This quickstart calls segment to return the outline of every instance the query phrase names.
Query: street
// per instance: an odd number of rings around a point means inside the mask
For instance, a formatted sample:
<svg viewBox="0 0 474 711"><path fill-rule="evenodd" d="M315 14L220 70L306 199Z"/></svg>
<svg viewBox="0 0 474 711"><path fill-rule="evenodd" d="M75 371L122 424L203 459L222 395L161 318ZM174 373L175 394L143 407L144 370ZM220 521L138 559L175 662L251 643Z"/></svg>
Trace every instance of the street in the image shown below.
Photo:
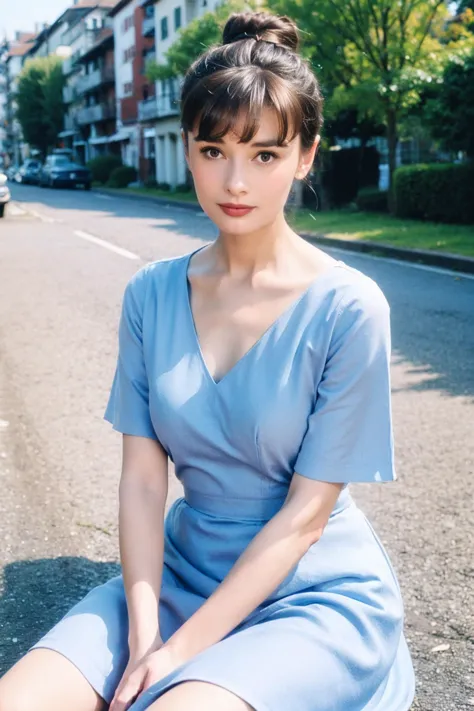
<svg viewBox="0 0 474 711"><path fill-rule="evenodd" d="M12 201L0 227L0 519L2 585L0 599L0 675L92 586L102 583L118 571L117 491L121 456L120 436L102 419L115 367L119 313L124 286L137 268L150 261L186 253L215 237L216 229L202 212L93 193L12 185ZM406 607L406 633L417 673L417 697L413 708L425 711L461 711L474 707L474 527L473 506L474 442L474 278L335 250L331 254L375 278L392 306L392 388L398 481L390 484L352 486L352 493L388 551L400 581ZM182 492L172 479L170 502Z"/></svg>

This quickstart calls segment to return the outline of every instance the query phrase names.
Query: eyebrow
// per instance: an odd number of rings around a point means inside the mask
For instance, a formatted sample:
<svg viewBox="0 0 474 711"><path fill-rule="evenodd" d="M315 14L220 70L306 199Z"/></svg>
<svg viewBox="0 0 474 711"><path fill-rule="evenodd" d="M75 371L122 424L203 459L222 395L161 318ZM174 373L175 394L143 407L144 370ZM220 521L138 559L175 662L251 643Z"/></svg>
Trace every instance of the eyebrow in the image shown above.
<svg viewBox="0 0 474 711"><path fill-rule="evenodd" d="M265 141L255 142L249 145L252 147L260 147L264 148L269 147L288 148L288 143L279 144L277 138L272 138ZM223 139L221 138L209 140L203 139L198 139L193 137L194 142L206 142L222 144L224 143Z"/></svg>

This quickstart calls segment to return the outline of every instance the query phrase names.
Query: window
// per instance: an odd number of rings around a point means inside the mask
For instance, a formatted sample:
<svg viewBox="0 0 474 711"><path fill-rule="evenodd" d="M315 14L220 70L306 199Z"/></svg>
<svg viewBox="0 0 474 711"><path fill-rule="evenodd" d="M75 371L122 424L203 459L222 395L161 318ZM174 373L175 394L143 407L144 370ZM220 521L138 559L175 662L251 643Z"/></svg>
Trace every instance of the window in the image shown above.
<svg viewBox="0 0 474 711"><path fill-rule="evenodd" d="M167 39L168 35L168 18L164 16L161 20L161 39L163 40Z"/></svg>
<svg viewBox="0 0 474 711"><path fill-rule="evenodd" d="M123 27L123 33L126 33L134 24L134 19L133 15L130 15L124 19L122 27Z"/></svg>
<svg viewBox="0 0 474 711"><path fill-rule="evenodd" d="M132 82L127 82L123 84L124 95L128 95L133 93L133 86Z"/></svg>
<svg viewBox="0 0 474 711"><path fill-rule="evenodd" d="M144 13L146 18L152 18L154 15L154 5L149 5L145 7L145 13Z"/></svg>
<svg viewBox="0 0 474 711"><path fill-rule="evenodd" d="M126 50L124 50L123 58L123 62L126 63L134 59L136 53L136 49L135 46L131 46L133 47L130 47Z"/></svg>
<svg viewBox="0 0 474 711"><path fill-rule="evenodd" d="M181 26L181 6L179 6L174 9L174 24L175 30L178 30Z"/></svg>

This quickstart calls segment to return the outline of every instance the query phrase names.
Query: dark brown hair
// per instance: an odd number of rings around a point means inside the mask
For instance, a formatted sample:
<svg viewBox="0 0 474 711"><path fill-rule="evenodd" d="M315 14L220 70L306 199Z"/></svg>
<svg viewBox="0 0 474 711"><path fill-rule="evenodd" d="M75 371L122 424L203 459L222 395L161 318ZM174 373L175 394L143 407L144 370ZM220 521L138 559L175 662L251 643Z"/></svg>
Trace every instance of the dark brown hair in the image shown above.
<svg viewBox="0 0 474 711"><path fill-rule="evenodd" d="M318 82L307 61L298 54L299 36L295 23L288 16L276 16L263 12L249 13L232 13L224 27L222 44L210 47L191 65L184 78L181 94L181 125L186 135L197 126L199 140L211 141L222 137L232 128L239 114L244 112L246 119L240 138L241 142L250 142L257 132L262 108L267 107L275 110L279 123L278 143L293 139L300 133L302 150L309 150L322 126L322 97Z"/></svg>

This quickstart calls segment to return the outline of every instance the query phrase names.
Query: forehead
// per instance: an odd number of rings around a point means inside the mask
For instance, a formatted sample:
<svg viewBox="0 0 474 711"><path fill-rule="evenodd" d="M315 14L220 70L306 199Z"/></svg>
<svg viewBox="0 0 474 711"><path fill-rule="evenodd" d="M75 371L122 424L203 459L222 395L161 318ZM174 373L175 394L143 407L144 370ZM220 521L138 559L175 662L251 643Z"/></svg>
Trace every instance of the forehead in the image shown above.
<svg viewBox="0 0 474 711"><path fill-rule="evenodd" d="M276 145L276 140L279 134L280 124L278 117L274 109L267 107L262 107L259 118L257 131L250 142L250 144L267 142L272 145ZM218 142L227 143L239 143L248 119L250 111L242 109L233 122L228 132L224 134ZM299 139L299 134L292 139L292 127L290 126L289 134L285 145L289 147L297 143ZM192 132L192 136L197 136L199 129L199 120L197 120ZM245 146L249 143L242 143L241 145Z"/></svg>

